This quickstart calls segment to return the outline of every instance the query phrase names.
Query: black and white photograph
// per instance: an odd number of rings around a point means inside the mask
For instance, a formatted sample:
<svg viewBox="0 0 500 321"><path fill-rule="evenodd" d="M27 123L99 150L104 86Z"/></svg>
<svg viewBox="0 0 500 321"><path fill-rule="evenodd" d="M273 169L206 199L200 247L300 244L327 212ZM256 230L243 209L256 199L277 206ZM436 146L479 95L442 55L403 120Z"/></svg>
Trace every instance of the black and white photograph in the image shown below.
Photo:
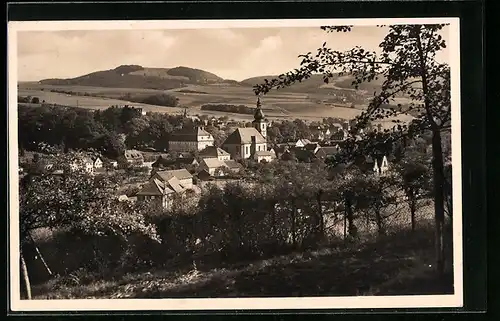
<svg viewBox="0 0 500 321"><path fill-rule="evenodd" d="M459 18L366 19L105 21L20 21L8 23L9 155L10 302L12 311L312 309L463 307Z"/></svg>

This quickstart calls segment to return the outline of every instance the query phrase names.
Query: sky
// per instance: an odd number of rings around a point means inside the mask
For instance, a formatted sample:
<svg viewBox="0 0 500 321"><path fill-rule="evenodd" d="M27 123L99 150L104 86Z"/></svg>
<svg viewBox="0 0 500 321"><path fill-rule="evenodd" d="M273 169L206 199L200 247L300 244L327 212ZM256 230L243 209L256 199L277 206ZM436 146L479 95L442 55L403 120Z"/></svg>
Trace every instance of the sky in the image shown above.
<svg viewBox="0 0 500 321"><path fill-rule="evenodd" d="M145 67L168 68L180 66L202 69L213 73L223 78L240 81L254 76L275 75L298 68L301 59L297 55L313 52L326 41L327 46L335 50L347 50L355 46L361 46L369 50L378 50L378 45L386 33L386 29L373 26L360 26L347 33L327 33L318 27L255 28L197 29L143 30L18 31L18 80L23 81L36 81L48 78L72 78L96 71L116 68L120 65L133 64ZM445 49L436 59L443 61L448 61L449 52ZM448 40L448 32L443 32L443 37Z"/></svg>

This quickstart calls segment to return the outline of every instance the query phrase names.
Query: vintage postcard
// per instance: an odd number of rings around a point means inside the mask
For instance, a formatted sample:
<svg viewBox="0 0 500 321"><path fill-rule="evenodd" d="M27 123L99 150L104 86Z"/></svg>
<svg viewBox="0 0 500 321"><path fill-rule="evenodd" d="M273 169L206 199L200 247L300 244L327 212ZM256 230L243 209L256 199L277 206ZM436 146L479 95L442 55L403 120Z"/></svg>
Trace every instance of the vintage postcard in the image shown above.
<svg viewBox="0 0 500 321"><path fill-rule="evenodd" d="M404 308L462 307L463 303L462 249L459 18L433 18L417 19L243 20L125 21L53 21L8 23L10 243L10 298L12 311L210 310Z"/></svg>

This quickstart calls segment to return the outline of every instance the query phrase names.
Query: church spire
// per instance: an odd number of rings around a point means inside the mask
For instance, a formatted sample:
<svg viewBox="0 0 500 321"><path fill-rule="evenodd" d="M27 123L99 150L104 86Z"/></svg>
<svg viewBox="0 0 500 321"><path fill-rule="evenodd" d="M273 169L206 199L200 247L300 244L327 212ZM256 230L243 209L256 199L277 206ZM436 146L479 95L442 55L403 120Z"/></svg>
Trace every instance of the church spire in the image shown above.
<svg viewBox="0 0 500 321"><path fill-rule="evenodd" d="M254 117L253 126L261 133L264 138L266 138L267 134L267 121L262 110L261 105L260 97L258 97L255 110Z"/></svg>
<svg viewBox="0 0 500 321"><path fill-rule="evenodd" d="M254 121L260 121L264 120L265 117L261 108L261 104L260 97L258 97L256 105L256 107L254 115Z"/></svg>

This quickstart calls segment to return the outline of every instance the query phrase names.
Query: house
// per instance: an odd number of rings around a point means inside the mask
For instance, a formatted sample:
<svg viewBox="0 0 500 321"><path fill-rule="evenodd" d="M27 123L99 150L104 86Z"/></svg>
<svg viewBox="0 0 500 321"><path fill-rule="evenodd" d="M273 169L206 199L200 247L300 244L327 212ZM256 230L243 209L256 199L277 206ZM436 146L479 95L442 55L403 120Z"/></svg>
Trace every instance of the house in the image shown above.
<svg viewBox="0 0 500 321"><path fill-rule="evenodd" d="M206 169L203 169L197 174L197 178L202 181L210 181L214 179Z"/></svg>
<svg viewBox="0 0 500 321"><path fill-rule="evenodd" d="M161 171L155 173L136 195L138 201L151 200L158 202L163 208L169 208L173 203L175 196L185 197L186 191L193 190L193 177L185 168L180 170Z"/></svg>
<svg viewBox="0 0 500 321"><path fill-rule="evenodd" d="M142 166L144 162L144 158L143 154L139 151L135 150L127 150L124 152L124 156L126 160L129 164L140 166Z"/></svg>
<svg viewBox="0 0 500 321"><path fill-rule="evenodd" d="M199 168L206 171L212 176L224 176L223 172L220 172L221 169L225 167L224 161L222 161L216 158L206 158L201 161Z"/></svg>
<svg viewBox="0 0 500 321"><path fill-rule="evenodd" d="M119 195L118 198L117 198L119 202L124 202L129 201L129 199L127 195L123 194L121 195Z"/></svg>
<svg viewBox="0 0 500 321"><path fill-rule="evenodd" d="M315 153L321 148L319 144L315 143L310 143L306 145L305 144L304 149L305 149L312 152L313 154L317 154Z"/></svg>
<svg viewBox="0 0 500 321"><path fill-rule="evenodd" d="M328 139L331 134L331 132L329 128L324 128L321 126L309 126L309 129L311 133L313 139L320 141L322 141Z"/></svg>
<svg viewBox="0 0 500 321"><path fill-rule="evenodd" d="M244 167L239 163L233 160L227 160L225 161L224 162L225 166L232 172L237 173Z"/></svg>
<svg viewBox="0 0 500 321"><path fill-rule="evenodd" d="M344 129L339 129L335 131L334 130L330 137L330 141L335 142L340 142L346 140L348 135L348 131Z"/></svg>
<svg viewBox="0 0 500 321"><path fill-rule="evenodd" d="M379 175L383 175L388 171L389 167L389 163L387 157L384 155L378 155L374 157L374 163L373 170L375 174Z"/></svg>
<svg viewBox="0 0 500 321"><path fill-rule="evenodd" d="M198 166L199 164L195 157L191 156L192 157L181 157L173 158L166 156L164 156L160 155L155 162L152 163L151 167L156 170L160 170L170 168L174 168L178 169L185 168L191 166Z"/></svg>
<svg viewBox="0 0 500 321"><path fill-rule="evenodd" d="M252 127L237 128L228 136L222 145L222 149L228 152L233 158L237 157L247 159L251 157L255 152L262 151L267 151L267 128L268 122L264 115L261 107L260 98L257 101L257 106L254 113L254 119L252 122Z"/></svg>
<svg viewBox="0 0 500 321"><path fill-rule="evenodd" d="M231 160L231 155L226 151L221 148L214 146L207 146L206 148L199 153L200 157L204 159L207 158L215 158L221 161L227 160Z"/></svg>
<svg viewBox="0 0 500 321"><path fill-rule="evenodd" d="M252 157L253 157L253 159L260 163L261 162L263 161L270 162L275 158L275 154L273 152L269 151L256 151Z"/></svg>
<svg viewBox="0 0 500 321"><path fill-rule="evenodd" d="M214 137L202 127L196 127L194 128L185 128L178 131L170 135L168 143L169 151L186 152L200 151L204 149L208 146L214 146Z"/></svg>
<svg viewBox="0 0 500 321"><path fill-rule="evenodd" d="M180 184L179 180L174 176L169 179L165 181L159 179L154 177L144 185L141 189L136 195L138 201L152 200L156 202L164 208L168 208L172 206L174 199L175 194L182 194L185 190Z"/></svg>
<svg viewBox="0 0 500 321"><path fill-rule="evenodd" d="M185 169L179 169L175 170L158 171L153 174L152 178L156 178L162 181L168 181L170 178L175 177L178 179L180 183L184 188L189 189L193 187L193 177L191 173L187 170Z"/></svg>
<svg viewBox="0 0 500 321"><path fill-rule="evenodd" d="M295 147L304 147L308 144L309 144L313 143L309 140L307 139L300 139L295 143Z"/></svg>
<svg viewBox="0 0 500 321"><path fill-rule="evenodd" d="M94 169L98 169L103 167L103 162L101 158L97 156L92 156L91 159L92 160Z"/></svg>
<svg viewBox="0 0 500 321"><path fill-rule="evenodd" d="M99 157L80 156L80 157L74 159L70 164L70 168L71 170L75 170L82 169L88 173L93 174L94 174L96 168L102 168L102 162ZM95 168L96 162L98 167L96 167Z"/></svg>
<svg viewBox="0 0 500 321"><path fill-rule="evenodd" d="M218 159L214 158L207 158L202 160L199 167L201 171L205 171L211 176L218 177L225 176L227 172L238 172L243 167L239 163L233 160L226 160L222 161Z"/></svg>
<svg viewBox="0 0 500 321"><path fill-rule="evenodd" d="M389 162L387 156L380 154L372 154L374 155L362 156L358 156L355 161L356 165L364 172L372 172L377 175L383 175L388 171L389 167Z"/></svg>
<svg viewBox="0 0 500 321"><path fill-rule="evenodd" d="M334 145L336 146L325 146L321 147L321 149L325 155L325 159L334 157L336 155L339 153L341 149L340 149L339 145Z"/></svg>

